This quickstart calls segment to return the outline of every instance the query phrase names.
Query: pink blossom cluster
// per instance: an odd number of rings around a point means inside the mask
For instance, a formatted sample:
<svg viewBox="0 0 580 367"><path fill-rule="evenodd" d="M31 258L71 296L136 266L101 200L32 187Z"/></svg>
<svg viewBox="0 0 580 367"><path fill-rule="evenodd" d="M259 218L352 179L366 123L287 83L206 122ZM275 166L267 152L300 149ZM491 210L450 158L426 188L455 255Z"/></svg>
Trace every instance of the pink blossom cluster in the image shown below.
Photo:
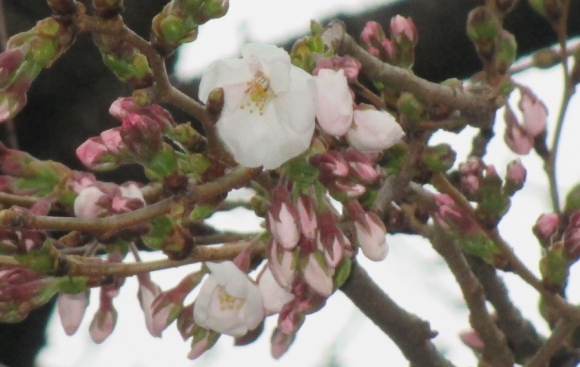
<svg viewBox="0 0 580 367"><path fill-rule="evenodd" d="M522 155L528 154L534 146L534 139L544 133L546 129L548 112L547 107L529 88L521 87L519 88L521 96L518 107L522 114L522 120L521 124L509 104L506 104L504 117L506 124L504 139L507 145L514 153Z"/></svg>

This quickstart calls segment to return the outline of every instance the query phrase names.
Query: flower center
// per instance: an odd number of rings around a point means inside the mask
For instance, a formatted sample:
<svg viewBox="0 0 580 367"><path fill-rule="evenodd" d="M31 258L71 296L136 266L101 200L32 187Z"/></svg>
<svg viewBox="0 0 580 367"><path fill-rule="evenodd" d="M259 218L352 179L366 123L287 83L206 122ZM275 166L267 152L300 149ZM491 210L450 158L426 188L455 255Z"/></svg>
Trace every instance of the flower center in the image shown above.
<svg viewBox="0 0 580 367"><path fill-rule="evenodd" d="M236 311L241 309L245 303L246 299L239 298L232 296L226 292L224 286L219 286L220 288L218 296L218 299L220 303L220 311Z"/></svg>
<svg viewBox="0 0 580 367"><path fill-rule="evenodd" d="M254 78L246 83L248 87L244 90L245 98L240 107L242 109L248 108L249 113L256 111L262 116L265 108L271 99L276 97L276 94L271 90L269 79L262 72L258 72Z"/></svg>

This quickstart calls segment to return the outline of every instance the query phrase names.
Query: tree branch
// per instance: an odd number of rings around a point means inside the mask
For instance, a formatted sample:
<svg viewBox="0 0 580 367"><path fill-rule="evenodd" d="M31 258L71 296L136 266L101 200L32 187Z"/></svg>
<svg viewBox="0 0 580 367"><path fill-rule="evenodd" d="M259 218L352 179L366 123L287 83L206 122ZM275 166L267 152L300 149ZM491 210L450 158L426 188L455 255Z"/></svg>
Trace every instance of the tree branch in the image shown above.
<svg viewBox="0 0 580 367"><path fill-rule="evenodd" d="M340 288L353 303L386 334L394 341L413 367L453 367L453 364L449 361L439 352L431 341L437 334L430 329L429 323L410 313L399 306L375 284L363 268L355 261L352 266L349 278Z"/></svg>

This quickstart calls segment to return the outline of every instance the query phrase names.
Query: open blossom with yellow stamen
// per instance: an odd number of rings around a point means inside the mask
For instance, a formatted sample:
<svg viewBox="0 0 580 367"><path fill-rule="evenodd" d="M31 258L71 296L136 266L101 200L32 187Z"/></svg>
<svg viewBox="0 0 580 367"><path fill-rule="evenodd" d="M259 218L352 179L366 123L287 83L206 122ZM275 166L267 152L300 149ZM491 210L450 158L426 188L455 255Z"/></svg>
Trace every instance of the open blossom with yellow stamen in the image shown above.
<svg viewBox="0 0 580 367"><path fill-rule="evenodd" d="M218 135L237 162L246 167L254 167L263 166L267 169L275 169L288 160L302 153L309 147L315 126L316 106L316 87L313 77L301 69L292 65L288 53L282 49L272 45L256 44L247 44L241 49L242 58L220 60L211 64L202 76L199 91L199 99L205 102L213 88L224 88L224 106L217 124Z"/></svg>
<svg viewBox="0 0 580 367"><path fill-rule="evenodd" d="M239 337L256 328L264 318L265 314L261 296L258 286L254 283L231 261L226 261L221 263L206 263L211 273L202 286L195 302L194 309L194 321L199 326L223 334Z"/></svg>

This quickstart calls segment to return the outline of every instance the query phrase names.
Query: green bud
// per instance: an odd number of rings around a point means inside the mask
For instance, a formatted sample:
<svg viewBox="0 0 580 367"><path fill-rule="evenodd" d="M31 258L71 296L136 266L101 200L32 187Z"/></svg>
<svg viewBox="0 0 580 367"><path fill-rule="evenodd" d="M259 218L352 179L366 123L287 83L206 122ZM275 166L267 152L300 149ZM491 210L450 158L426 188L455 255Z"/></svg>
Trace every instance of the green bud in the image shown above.
<svg viewBox="0 0 580 367"><path fill-rule="evenodd" d="M171 14L167 15L162 13L155 18L164 16L160 23L161 38L166 42L172 44L179 44L193 41L197 36L197 26L191 22Z"/></svg>
<svg viewBox="0 0 580 367"><path fill-rule="evenodd" d="M208 217L214 213L215 211L215 207L211 205L203 205L199 204L195 206L195 207L191 212L188 217L189 220L196 222L200 221Z"/></svg>
<svg viewBox="0 0 580 367"><path fill-rule="evenodd" d="M398 111L402 114L407 118L407 122L411 124L416 124L425 119L426 112L423 104L418 101L411 93L402 93L398 100L397 105Z"/></svg>
<svg viewBox="0 0 580 367"><path fill-rule="evenodd" d="M501 255L501 251L496 245L483 231L480 231L475 233L465 234L464 236L460 235L459 243L463 250L470 254L477 256L481 258L485 261L490 264L494 264L495 256Z"/></svg>
<svg viewBox="0 0 580 367"><path fill-rule="evenodd" d="M177 158L174 151L171 147L164 143L164 148L155 153L152 157L149 162L145 163L144 162L145 172L148 178L152 180L160 180L164 177L168 176L173 173L177 172Z"/></svg>
<svg viewBox="0 0 580 367"><path fill-rule="evenodd" d="M435 146L427 146L422 155L422 161L431 171L436 172L445 172L449 170L453 165L455 161L456 157L456 152L452 149L450 145L446 144L439 144Z"/></svg>
<svg viewBox="0 0 580 367"><path fill-rule="evenodd" d="M163 239L171 233L173 229L173 223L169 216L165 215L164 216L158 217L148 222L151 226L150 225L150 230L146 235L142 236L144 242L147 247L154 250L158 250L162 249L163 245Z"/></svg>
<svg viewBox="0 0 580 367"><path fill-rule="evenodd" d="M334 283L337 288L338 288L343 285L346 280L347 280L351 270L352 266L352 260L348 258L343 258L343 259L335 270L334 279Z"/></svg>
<svg viewBox="0 0 580 367"><path fill-rule="evenodd" d="M169 138L176 142L190 152L194 152L203 151L205 144L205 138L191 126L191 123L186 123L177 125L169 136Z"/></svg>
<svg viewBox="0 0 580 367"><path fill-rule="evenodd" d="M495 15L489 12L487 8L483 6L479 6L471 11L469 14L467 24L467 33L470 39L475 45L479 55L484 60L488 60L493 56L495 40L501 28L501 24L499 18Z"/></svg>
<svg viewBox="0 0 580 367"><path fill-rule="evenodd" d="M565 204L564 211L566 215L570 215L571 213L575 211L580 210L580 184L578 184L572 188L567 195L565 200Z"/></svg>
<svg viewBox="0 0 580 367"><path fill-rule="evenodd" d="M559 63L561 59L559 53L551 48L545 48L532 53L532 59L534 66L541 69L545 69L550 68L554 66Z"/></svg>
<svg viewBox="0 0 580 367"><path fill-rule="evenodd" d="M543 283L551 290L556 292L560 292L566 284L569 274L570 261L566 256L564 252L563 244L562 242L558 242L553 245L550 248L540 260L540 270L543 279Z"/></svg>
<svg viewBox="0 0 580 367"><path fill-rule="evenodd" d="M43 38L37 38L31 42L31 47L30 54L34 62L43 66L49 66L53 61L57 52L56 51L53 41L49 39Z"/></svg>
<svg viewBox="0 0 580 367"><path fill-rule="evenodd" d="M514 36L506 30L501 29L496 40L496 46L495 53L493 59L493 63L496 71L500 74L506 74L507 70L513 63L517 55L517 43Z"/></svg>

